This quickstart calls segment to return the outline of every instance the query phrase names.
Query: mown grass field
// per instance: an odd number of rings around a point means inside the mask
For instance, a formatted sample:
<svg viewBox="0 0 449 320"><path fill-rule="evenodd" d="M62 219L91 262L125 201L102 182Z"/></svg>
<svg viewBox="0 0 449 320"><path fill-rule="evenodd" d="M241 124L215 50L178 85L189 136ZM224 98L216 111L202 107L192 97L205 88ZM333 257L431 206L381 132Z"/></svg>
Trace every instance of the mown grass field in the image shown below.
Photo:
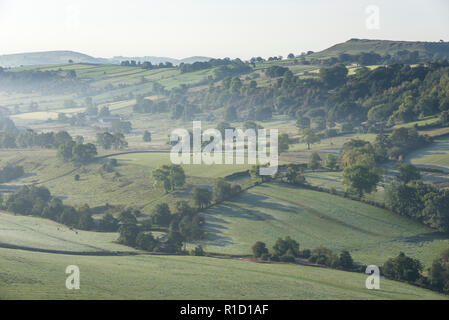
<svg viewBox="0 0 449 320"><path fill-rule="evenodd" d="M0 246L5 245L11 245L29 248L39 250L53 250L69 252L131 252L136 251L132 248L115 243L118 237L118 233L91 232L71 229L65 226L47 219L27 216L15 215L0 211Z"/></svg>
<svg viewBox="0 0 449 320"><path fill-rule="evenodd" d="M3 187L12 191L22 185L36 184L46 186L53 195L61 198L69 204L76 205L87 203L90 207L102 206L106 204L131 206L139 208L148 215L157 203L166 202L172 205L178 200L190 200L190 194L193 187L198 186L211 188L217 179L233 173L247 170L251 167L245 159L245 164L239 165L183 165L187 177L185 186L171 193L165 193L163 189L154 185L152 171L162 165L171 164L169 153L156 152L152 153L130 153L110 157L79 168L70 163L66 163L56 157L56 150L38 150L4 151L0 152L2 167L8 163L13 163L24 167L26 174L23 178L8 183ZM103 162L110 158L118 159L118 165L113 172L106 172L101 169ZM249 179L244 179L237 182L243 186L249 184ZM80 175L80 181L73 180L76 174Z"/></svg>
<svg viewBox="0 0 449 320"><path fill-rule="evenodd" d="M248 163L247 157L239 157L238 160L234 155L234 164L224 164L224 157L222 158L223 164L213 164L209 165L204 163L199 165L193 163L193 156L190 157L191 164L181 164L186 175L191 177L212 178L223 178L229 175L237 172L246 171L250 169L252 165ZM160 166L171 163L170 153L156 153L132 153L114 156L109 157L118 160L120 164L127 165L135 165L149 168L149 170L155 169ZM239 160L245 162L242 164L237 164L236 161Z"/></svg>
<svg viewBox="0 0 449 320"><path fill-rule="evenodd" d="M439 169L449 172L449 138L444 138L436 139L434 143L427 147L414 152L410 154L406 157L406 160L414 165L427 167Z"/></svg>
<svg viewBox="0 0 449 320"><path fill-rule="evenodd" d="M402 283L381 279L381 290L366 290L365 285L366 274L352 273L327 269L284 264L262 264L245 261L200 257L176 256L118 256L110 257L80 256L40 253L0 248L0 299L182 299L318 299L446 299L447 297L434 292ZM66 277L65 270L68 265L77 265L80 269L80 290L66 290L65 285Z"/></svg>
<svg viewBox="0 0 449 320"><path fill-rule="evenodd" d="M205 212L206 221L207 241L201 243L206 246L206 251L230 254L251 254L251 246L257 241L264 241L270 249L278 238L288 236L298 241L302 249L312 249L322 245L336 251L348 250L356 261L366 264L383 264L387 259L398 255L400 251L419 259L428 266L449 243L449 238L438 233L431 229L411 220L381 209L358 202L325 193L276 184L265 184L253 188L233 201L224 203Z"/></svg>

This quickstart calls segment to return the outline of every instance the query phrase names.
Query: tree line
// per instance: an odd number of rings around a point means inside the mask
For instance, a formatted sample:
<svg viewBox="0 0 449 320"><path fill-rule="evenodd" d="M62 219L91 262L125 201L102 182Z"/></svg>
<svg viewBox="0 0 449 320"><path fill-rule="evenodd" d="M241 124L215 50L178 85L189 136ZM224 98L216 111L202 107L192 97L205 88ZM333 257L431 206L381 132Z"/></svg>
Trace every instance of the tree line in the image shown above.
<svg viewBox="0 0 449 320"><path fill-rule="evenodd" d="M76 207L65 205L62 200L56 197L53 197L48 189L44 187L30 186L23 186L15 193L10 195L3 200L3 208L16 214L36 216L52 220L68 226L84 230L93 230L95 227L92 217L92 213L88 205L86 204Z"/></svg>
<svg viewBox="0 0 449 320"><path fill-rule="evenodd" d="M298 242L288 236L283 239L279 237L273 247L271 253L264 242L258 241L252 246L253 258L268 261L294 262L299 258L303 259L315 264L324 265L332 268L353 271L362 269L364 266L356 266L349 252L343 249L339 255L332 252L332 250L322 246L316 248L312 250L307 249L299 250L300 247Z"/></svg>

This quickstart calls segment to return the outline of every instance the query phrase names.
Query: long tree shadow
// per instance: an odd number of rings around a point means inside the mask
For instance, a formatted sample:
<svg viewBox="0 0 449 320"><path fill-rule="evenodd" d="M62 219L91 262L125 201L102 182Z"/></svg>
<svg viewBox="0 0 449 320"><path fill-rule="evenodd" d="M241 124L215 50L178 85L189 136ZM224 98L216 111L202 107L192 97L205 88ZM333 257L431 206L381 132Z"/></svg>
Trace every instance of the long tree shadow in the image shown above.
<svg viewBox="0 0 449 320"><path fill-rule="evenodd" d="M275 202L268 196L260 194L251 193L247 193L242 197L237 198L229 203L244 206L252 205L254 208L269 209L279 211L295 213L303 209L296 206L283 203ZM264 214L259 210L256 211L261 213L260 216L266 216L267 220L275 220L271 215ZM247 210L250 212L256 210Z"/></svg>
<svg viewBox="0 0 449 320"><path fill-rule="evenodd" d="M411 243L428 243L440 240L449 240L449 236L448 235L441 232L431 232L429 233L425 233L411 236L407 237L401 237L394 240L397 241Z"/></svg>
<svg viewBox="0 0 449 320"><path fill-rule="evenodd" d="M205 230L207 233L207 240L218 246L226 246L235 244L230 237L222 235L231 223L225 219L230 218L246 219L254 221L273 221L277 219L274 216L261 210L268 209L285 212L296 212L304 210L302 208L286 205L279 203L273 203L270 198L264 195L250 193L246 193L242 196L232 201L228 201L218 206L208 209L206 215L206 223Z"/></svg>

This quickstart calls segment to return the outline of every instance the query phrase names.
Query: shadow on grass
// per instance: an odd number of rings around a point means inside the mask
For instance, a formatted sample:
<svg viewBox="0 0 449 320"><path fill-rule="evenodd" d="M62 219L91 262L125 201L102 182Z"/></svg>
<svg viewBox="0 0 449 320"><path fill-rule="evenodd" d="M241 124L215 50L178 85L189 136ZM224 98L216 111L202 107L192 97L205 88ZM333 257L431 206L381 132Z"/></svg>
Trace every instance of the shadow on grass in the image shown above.
<svg viewBox="0 0 449 320"><path fill-rule="evenodd" d="M231 205L251 206L253 209L240 208L240 210L244 210L249 214L238 215L247 218L257 220L275 220L272 215L266 214L257 209L257 208L274 210L277 211L295 213L303 209L296 206L275 202L269 197L265 195L251 193L247 193L242 197L237 198L228 204Z"/></svg>
<svg viewBox="0 0 449 320"><path fill-rule="evenodd" d="M428 243L440 240L449 240L449 236L446 234L439 232L431 232L429 233L425 233L412 236L406 237L397 238L396 241L406 242L409 243Z"/></svg>

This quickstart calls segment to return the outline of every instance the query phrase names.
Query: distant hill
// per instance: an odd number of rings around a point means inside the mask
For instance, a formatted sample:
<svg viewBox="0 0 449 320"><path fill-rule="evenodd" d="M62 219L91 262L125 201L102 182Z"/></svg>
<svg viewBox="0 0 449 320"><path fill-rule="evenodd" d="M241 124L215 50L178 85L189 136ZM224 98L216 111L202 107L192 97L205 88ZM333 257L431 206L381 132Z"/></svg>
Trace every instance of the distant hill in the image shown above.
<svg viewBox="0 0 449 320"><path fill-rule="evenodd" d="M176 65L183 63L192 63L198 61L207 61L212 58L198 56L185 58L186 59L177 59L166 57L144 56L146 57L129 57L117 56L110 59L104 58L96 58L82 53L71 51L45 51L43 52L36 52L0 55L0 66L5 67L12 67L33 65L62 64L67 63L70 59L75 63L85 63L108 64L106 63L119 64L122 60L149 61L153 64L158 64L162 62L164 63L168 61Z"/></svg>
<svg viewBox="0 0 449 320"><path fill-rule="evenodd" d="M45 52L40 52L20 53L16 54L0 55L0 66L5 67L15 67L23 65L34 65L57 64L62 64L66 63L71 60L76 63L108 63L108 59L99 58L95 58L88 55L77 52L71 51L43 51Z"/></svg>
<svg viewBox="0 0 449 320"><path fill-rule="evenodd" d="M148 56L138 57L136 57L116 56L111 59L109 59L111 64L112 63L116 63L117 64L125 60L133 60L137 62L143 62L148 61L154 64L169 62L173 63L174 65L178 65L181 63L189 63L209 61L209 60L213 58L200 56L195 56L182 59L178 59L167 57Z"/></svg>
<svg viewBox="0 0 449 320"><path fill-rule="evenodd" d="M418 51L421 59L432 59L449 58L449 42L423 42L401 41L381 40L351 39L343 43L337 44L329 48L319 52L314 53L309 57L320 58L325 58L338 57L339 54L344 53L353 55L363 52L374 52L383 56L387 54L394 55L401 51L407 50L408 51Z"/></svg>

